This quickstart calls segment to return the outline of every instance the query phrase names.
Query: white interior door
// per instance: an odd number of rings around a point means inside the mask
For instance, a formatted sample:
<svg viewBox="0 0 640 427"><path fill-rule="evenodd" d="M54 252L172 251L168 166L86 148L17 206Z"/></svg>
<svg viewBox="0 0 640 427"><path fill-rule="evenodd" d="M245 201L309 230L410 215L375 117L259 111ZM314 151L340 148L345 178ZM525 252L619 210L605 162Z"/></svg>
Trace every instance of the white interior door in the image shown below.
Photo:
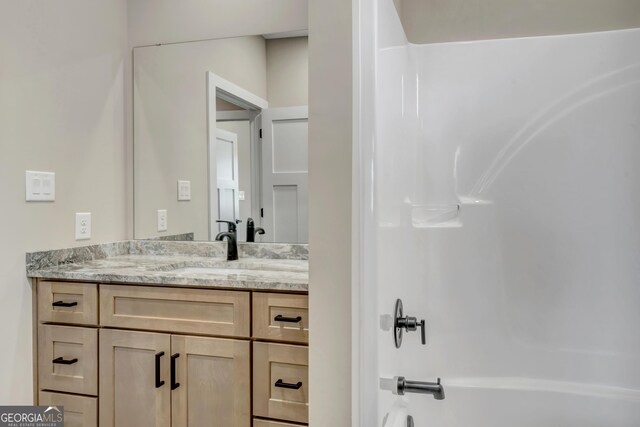
<svg viewBox="0 0 640 427"><path fill-rule="evenodd" d="M262 226L265 230L264 240L272 242L307 243L308 239L308 108L305 106L268 109L263 110L262 121L263 134L262 139Z"/></svg>
<svg viewBox="0 0 640 427"><path fill-rule="evenodd" d="M217 181L218 219L229 221L234 221L238 218L239 210L239 205L238 190L239 186L238 169L238 139L237 134L218 128L216 131L216 151ZM226 225L220 223L219 228L220 231L227 231Z"/></svg>

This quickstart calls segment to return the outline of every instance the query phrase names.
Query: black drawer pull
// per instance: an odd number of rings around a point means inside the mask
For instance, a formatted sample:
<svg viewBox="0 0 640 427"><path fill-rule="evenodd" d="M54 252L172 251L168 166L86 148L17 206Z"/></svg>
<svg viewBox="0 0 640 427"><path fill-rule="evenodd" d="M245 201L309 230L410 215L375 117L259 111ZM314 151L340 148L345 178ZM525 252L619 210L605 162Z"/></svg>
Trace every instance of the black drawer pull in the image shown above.
<svg viewBox="0 0 640 427"><path fill-rule="evenodd" d="M166 383L160 378L161 376L160 361L161 357L165 354L163 350L162 352L157 353L155 356L155 387L158 388L164 385Z"/></svg>
<svg viewBox="0 0 640 427"><path fill-rule="evenodd" d="M78 362L78 359L76 358L68 360L66 360L62 357L58 357L52 361L52 363L57 364L70 365L74 364Z"/></svg>
<svg viewBox="0 0 640 427"><path fill-rule="evenodd" d="M72 302L66 303L62 301L57 301L52 303L52 306L57 307L73 307L78 305L78 302Z"/></svg>
<svg viewBox="0 0 640 427"><path fill-rule="evenodd" d="M171 356L170 378L171 384L171 391L176 389L180 386L180 382L176 382L176 359L180 356L179 353L176 353Z"/></svg>
<svg viewBox="0 0 640 427"><path fill-rule="evenodd" d="M301 388L303 384L303 382L297 382L296 384L286 383L281 379L278 379L275 384L275 387L290 389L294 389L297 390Z"/></svg>
<svg viewBox="0 0 640 427"><path fill-rule="evenodd" d="M294 317L296 318L289 317L285 317L281 315L278 315L274 317L274 321L284 322L293 323L298 323L302 321L302 317L300 316Z"/></svg>

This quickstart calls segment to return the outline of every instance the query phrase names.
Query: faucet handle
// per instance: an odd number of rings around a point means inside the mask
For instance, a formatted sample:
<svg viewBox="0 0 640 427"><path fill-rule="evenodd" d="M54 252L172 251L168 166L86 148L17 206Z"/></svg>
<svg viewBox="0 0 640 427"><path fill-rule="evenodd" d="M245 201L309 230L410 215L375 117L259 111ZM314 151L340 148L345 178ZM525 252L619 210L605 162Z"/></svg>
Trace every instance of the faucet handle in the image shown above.
<svg viewBox="0 0 640 427"><path fill-rule="evenodd" d="M400 348L402 341L402 333L403 329L408 332L416 331L419 327L421 330L421 339L422 345L426 345L426 321L423 319L418 321L416 317L410 316L404 316L402 302L399 298L396 302L394 327L394 339L397 348Z"/></svg>
<svg viewBox="0 0 640 427"><path fill-rule="evenodd" d="M236 223L232 221L220 220L216 220L217 223L224 223L228 224L228 231L234 233L236 232Z"/></svg>

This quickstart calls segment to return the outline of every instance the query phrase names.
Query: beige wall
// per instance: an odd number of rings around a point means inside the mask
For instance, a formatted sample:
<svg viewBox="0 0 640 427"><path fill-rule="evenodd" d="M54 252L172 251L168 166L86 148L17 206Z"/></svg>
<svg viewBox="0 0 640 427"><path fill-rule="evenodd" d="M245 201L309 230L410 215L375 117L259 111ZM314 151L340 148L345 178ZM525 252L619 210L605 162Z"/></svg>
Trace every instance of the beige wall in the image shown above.
<svg viewBox="0 0 640 427"><path fill-rule="evenodd" d="M308 105L308 37L292 37L294 38L270 39L266 41L267 53L267 85L269 108Z"/></svg>
<svg viewBox="0 0 640 427"><path fill-rule="evenodd" d="M408 40L413 43L432 43L441 42L578 33L640 27L640 1L636 0L394 0L398 8Z"/></svg>
<svg viewBox="0 0 640 427"><path fill-rule="evenodd" d="M134 69L135 165L134 176L135 190L135 237L140 238L194 232L197 240L208 240L208 228L207 111L206 72L210 71L263 98L267 95L265 40L260 35L234 38L139 48L134 49ZM177 183L178 179L191 181L192 200L177 202ZM157 233L157 209L168 209L168 232Z"/></svg>
<svg viewBox="0 0 640 427"><path fill-rule="evenodd" d="M351 292L352 154L352 2L343 0L324 0L310 2L309 31L309 175L310 309L310 321L313 326L310 337L310 426L348 427L352 425L351 408Z"/></svg>
<svg viewBox="0 0 640 427"><path fill-rule="evenodd" d="M32 404L32 321L31 290L25 274L25 252L126 239L124 111L124 60L127 53L126 1L88 2L84 0L34 1L17 1L1 0L0 5L0 134L0 193L2 197L0 241L0 340L3 346L0 355L0 404ZM56 172L56 201L52 203L25 203L25 173L26 169ZM92 212L92 241L74 241L75 212Z"/></svg>

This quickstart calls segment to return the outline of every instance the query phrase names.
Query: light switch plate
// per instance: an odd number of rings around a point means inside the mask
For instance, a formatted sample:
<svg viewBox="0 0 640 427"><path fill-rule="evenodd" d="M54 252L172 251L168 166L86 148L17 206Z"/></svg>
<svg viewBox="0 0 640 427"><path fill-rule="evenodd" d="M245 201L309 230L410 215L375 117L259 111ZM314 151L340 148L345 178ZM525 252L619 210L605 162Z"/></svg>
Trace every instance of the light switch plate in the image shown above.
<svg viewBox="0 0 640 427"><path fill-rule="evenodd" d="M160 232L167 231L168 227L167 214L167 210L163 209L164 210L158 210L157 213L157 230Z"/></svg>
<svg viewBox="0 0 640 427"><path fill-rule="evenodd" d="M26 179L26 201L55 201L55 173L51 172L26 171L25 175Z"/></svg>
<svg viewBox="0 0 640 427"><path fill-rule="evenodd" d="M245 199L245 191L238 191L238 198L240 201L244 201Z"/></svg>
<svg viewBox="0 0 640 427"><path fill-rule="evenodd" d="M185 180L178 180L178 201L190 201L191 199L191 181Z"/></svg>
<svg viewBox="0 0 640 427"><path fill-rule="evenodd" d="M91 237L91 213L76 213L75 228L75 240L89 240Z"/></svg>

